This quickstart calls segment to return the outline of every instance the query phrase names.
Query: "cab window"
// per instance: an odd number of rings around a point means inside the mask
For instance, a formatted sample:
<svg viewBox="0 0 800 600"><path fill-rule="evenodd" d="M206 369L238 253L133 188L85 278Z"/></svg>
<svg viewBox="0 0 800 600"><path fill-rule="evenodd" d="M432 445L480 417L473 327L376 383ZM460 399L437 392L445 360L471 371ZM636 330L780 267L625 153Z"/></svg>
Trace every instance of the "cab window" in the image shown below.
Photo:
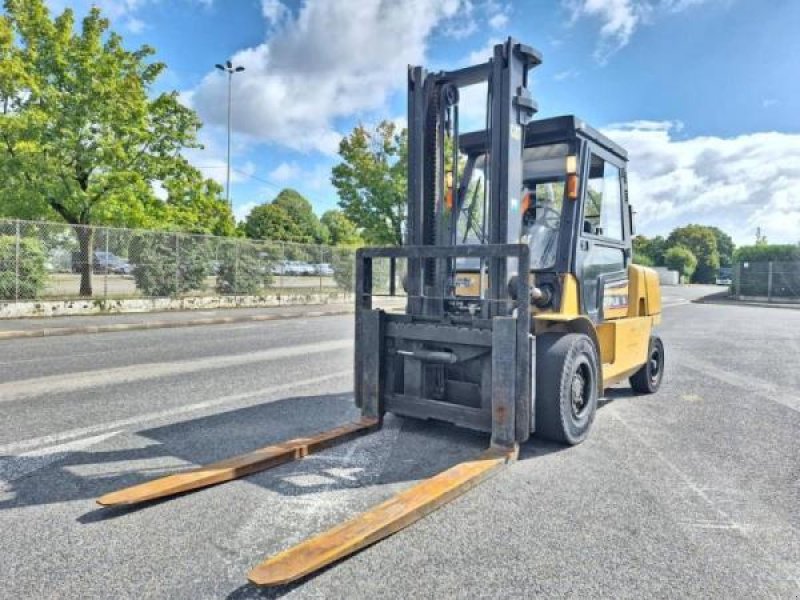
<svg viewBox="0 0 800 600"><path fill-rule="evenodd" d="M619 168L596 155L592 154L585 202L583 230L587 234L600 236L616 240L623 240L622 213L622 200Z"/></svg>

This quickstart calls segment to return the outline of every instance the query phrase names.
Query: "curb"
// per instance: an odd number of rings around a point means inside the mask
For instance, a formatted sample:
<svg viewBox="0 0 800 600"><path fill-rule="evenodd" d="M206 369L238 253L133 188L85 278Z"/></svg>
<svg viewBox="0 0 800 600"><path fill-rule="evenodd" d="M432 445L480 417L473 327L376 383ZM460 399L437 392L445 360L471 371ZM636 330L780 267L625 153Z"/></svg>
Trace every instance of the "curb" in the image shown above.
<svg viewBox="0 0 800 600"><path fill-rule="evenodd" d="M719 305L753 307L759 307L790 310L800 310L800 304L786 304L774 303L754 302L708 297L698 298L690 301L693 303L700 304Z"/></svg>
<svg viewBox="0 0 800 600"><path fill-rule="evenodd" d="M278 320L286 320L299 318L346 315L354 313L353 309L332 311L314 311L292 314L275 314L253 315L234 317L225 317L203 318L179 321L151 321L136 323L128 323L70 327L45 328L39 329L0 331L0 340L23 338L28 338L62 336L126 331L185 327Z"/></svg>

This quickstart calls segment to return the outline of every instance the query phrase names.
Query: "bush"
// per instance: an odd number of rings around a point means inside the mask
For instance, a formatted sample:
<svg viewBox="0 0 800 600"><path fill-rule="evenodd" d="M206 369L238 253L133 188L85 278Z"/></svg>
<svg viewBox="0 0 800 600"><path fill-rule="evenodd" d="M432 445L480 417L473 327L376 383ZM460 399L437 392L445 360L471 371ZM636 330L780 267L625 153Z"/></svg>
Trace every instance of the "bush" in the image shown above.
<svg viewBox="0 0 800 600"><path fill-rule="evenodd" d="M687 281L691 279L692 274L693 274L698 263L697 259L690 250L682 246L674 246L666 251L664 258L665 265L670 269L677 271L681 276L681 278Z"/></svg>
<svg viewBox="0 0 800 600"><path fill-rule="evenodd" d="M765 244L761 245L743 246L734 251L734 262L785 262L800 261L800 245L782 244L784 245L774 244L770 245Z"/></svg>
<svg viewBox="0 0 800 600"><path fill-rule="evenodd" d="M337 286L344 291L349 292L354 292L355 282L355 249L351 248L331 248L331 265L334 271L333 277Z"/></svg>
<svg viewBox="0 0 800 600"><path fill-rule="evenodd" d="M271 280L255 248L245 243L234 243L225 245L219 255L220 263L217 274L216 287L218 294L230 294L253 295L260 293L264 285Z"/></svg>
<svg viewBox="0 0 800 600"><path fill-rule="evenodd" d="M188 236L177 236L173 234L141 234L131 241L129 257L134 266L133 273L137 288L146 296L162 297L179 295L194 290L198 290L204 288L204 280L208 272L209 254L205 239Z"/></svg>
<svg viewBox="0 0 800 600"><path fill-rule="evenodd" d="M19 282L17 286L17 269L16 260L17 252L15 236L5 235L0 237L0 299L11 300L18 298L25 299L38 298L44 287L47 279L46 256L42 245L37 239L29 238L21 238L19 252Z"/></svg>
<svg viewBox="0 0 800 600"><path fill-rule="evenodd" d="M633 259L632 263L642 266L651 267L655 266L654 261L651 257L645 254L636 254Z"/></svg>

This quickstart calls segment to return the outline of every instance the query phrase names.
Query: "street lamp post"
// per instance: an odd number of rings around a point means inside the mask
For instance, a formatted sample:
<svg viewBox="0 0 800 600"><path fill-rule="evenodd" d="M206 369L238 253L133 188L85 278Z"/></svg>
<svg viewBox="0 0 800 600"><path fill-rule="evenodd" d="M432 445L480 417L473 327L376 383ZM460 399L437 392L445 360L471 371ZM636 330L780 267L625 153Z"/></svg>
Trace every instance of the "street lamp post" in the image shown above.
<svg viewBox="0 0 800 600"><path fill-rule="evenodd" d="M234 67L231 61L227 60L224 65L220 64L215 65L216 68L228 74L228 95L227 118L227 163L226 186L226 199L232 211L230 193L230 180L231 158L231 100L232 78L234 73L245 71L245 68L241 66Z"/></svg>

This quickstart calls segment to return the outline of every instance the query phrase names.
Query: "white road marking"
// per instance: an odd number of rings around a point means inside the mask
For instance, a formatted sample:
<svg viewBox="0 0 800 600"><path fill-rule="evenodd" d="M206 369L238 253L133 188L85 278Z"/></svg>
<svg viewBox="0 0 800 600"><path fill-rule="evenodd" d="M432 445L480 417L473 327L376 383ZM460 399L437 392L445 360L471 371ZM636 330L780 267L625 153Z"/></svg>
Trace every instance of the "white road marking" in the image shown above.
<svg viewBox="0 0 800 600"><path fill-rule="evenodd" d="M675 359L681 366L706 376L709 376L722 382L748 391L768 400L781 404L793 410L800 412L800 398L793 387L780 387L776 383L763 380L751 374L742 375L717 366L711 362L683 352L680 356Z"/></svg>
<svg viewBox="0 0 800 600"><path fill-rule="evenodd" d="M347 349L353 347L352 339L346 339L284 347L233 355L217 356L159 363L148 363L81 372L56 375L9 382L0 384L0 403L38 396L77 391L100 386L128 384L137 381L217 369L223 369L242 365Z"/></svg>
<svg viewBox="0 0 800 600"><path fill-rule="evenodd" d="M343 378L352 376L352 370L348 369L313 378L307 378L300 382L293 382L270 386L249 392L236 394L166 410L149 413L133 417L62 432L45 436L19 441L0 446L0 454L11 454L30 448L36 448L115 429L127 429L147 422L200 411L206 411L223 405L239 402L248 403L260 403L265 401L264 396L281 392L298 389Z"/></svg>

